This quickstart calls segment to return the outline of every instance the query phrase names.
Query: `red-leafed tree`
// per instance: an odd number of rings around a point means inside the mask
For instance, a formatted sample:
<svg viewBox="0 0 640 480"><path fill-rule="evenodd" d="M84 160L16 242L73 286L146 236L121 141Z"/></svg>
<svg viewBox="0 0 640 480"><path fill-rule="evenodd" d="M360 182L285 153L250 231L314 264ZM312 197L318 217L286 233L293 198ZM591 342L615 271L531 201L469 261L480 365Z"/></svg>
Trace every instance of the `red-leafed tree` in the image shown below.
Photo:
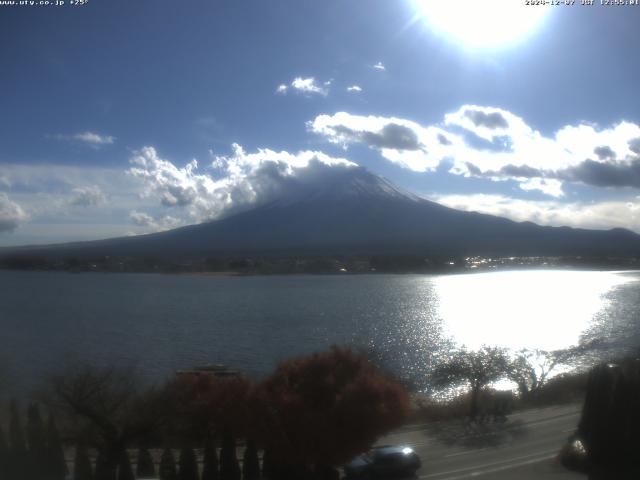
<svg viewBox="0 0 640 480"><path fill-rule="evenodd" d="M253 424L258 430L258 436L269 453L272 462L281 466L289 467L290 471L325 471L327 466L336 466L369 449L380 436L403 424L409 409L409 398L405 389L396 381L384 375L363 355L346 348L332 347L329 351L289 360L280 364L276 371L257 388L253 397Z"/></svg>

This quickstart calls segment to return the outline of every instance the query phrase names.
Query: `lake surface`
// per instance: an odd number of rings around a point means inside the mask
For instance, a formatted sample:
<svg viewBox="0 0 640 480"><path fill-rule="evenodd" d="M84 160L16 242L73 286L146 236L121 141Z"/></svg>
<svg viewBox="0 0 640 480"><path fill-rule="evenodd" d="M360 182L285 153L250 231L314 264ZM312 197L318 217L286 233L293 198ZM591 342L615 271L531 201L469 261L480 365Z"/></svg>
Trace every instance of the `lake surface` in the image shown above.
<svg viewBox="0 0 640 480"><path fill-rule="evenodd" d="M455 343L475 348L483 344L504 346L515 350L523 348L559 349L592 339L603 339L608 349L619 351L640 346L640 272L544 271L512 271L453 275L270 276L232 277L172 275L24 272L0 271L0 368L15 391L24 391L37 385L38 379L73 363L88 361L101 364L137 365L140 371L151 378L163 378L177 369L208 363L224 363L257 376L270 372L279 361L293 355L323 349L332 344L347 344L373 351L395 372L420 383L434 358Z"/></svg>

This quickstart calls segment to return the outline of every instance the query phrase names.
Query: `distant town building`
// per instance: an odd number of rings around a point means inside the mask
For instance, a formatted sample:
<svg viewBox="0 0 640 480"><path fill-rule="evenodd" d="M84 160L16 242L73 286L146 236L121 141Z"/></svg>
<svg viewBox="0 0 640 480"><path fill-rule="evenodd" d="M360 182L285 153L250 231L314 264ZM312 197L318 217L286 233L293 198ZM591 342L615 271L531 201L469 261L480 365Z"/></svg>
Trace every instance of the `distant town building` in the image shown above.
<svg viewBox="0 0 640 480"><path fill-rule="evenodd" d="M176 376L199 376L204 375L218 377L240 377L242 373L237 370L232 369L225 365L221 364L206 364L208 365L197 366L190 369L180 370L176 371Z"/></svg>

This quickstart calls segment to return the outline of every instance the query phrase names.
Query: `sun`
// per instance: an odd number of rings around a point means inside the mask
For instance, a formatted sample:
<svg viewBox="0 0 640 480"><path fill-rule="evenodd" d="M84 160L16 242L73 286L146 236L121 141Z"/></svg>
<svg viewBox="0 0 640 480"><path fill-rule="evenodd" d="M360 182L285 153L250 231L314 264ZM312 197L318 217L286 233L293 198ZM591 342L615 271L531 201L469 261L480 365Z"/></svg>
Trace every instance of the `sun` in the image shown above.
<svg viewBox="0 0 640 480"><path fill-rule="evenodd" d="M540 27L551 9L544 5L526 5L523 0L414 0L417 6L418 16L423 18L431 29L453 41L457 42L470 49L490 49L508 47L523 40Z"/></svg>

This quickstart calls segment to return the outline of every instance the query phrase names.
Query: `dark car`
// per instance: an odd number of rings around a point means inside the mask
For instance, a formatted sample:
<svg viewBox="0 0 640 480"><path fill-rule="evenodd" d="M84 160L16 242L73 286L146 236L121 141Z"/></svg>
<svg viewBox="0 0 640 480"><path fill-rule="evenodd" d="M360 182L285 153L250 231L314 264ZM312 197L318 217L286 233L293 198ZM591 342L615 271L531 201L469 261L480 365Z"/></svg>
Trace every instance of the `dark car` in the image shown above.
<svg viewBox="0 0 640 480"><path fill-rule="evenodd" d="M414 452L412 448L405 446L382 446L372 449L370 452L360 455L344 466L344 470L347 477L352 478L386 478L413 477L421 465L421 461L418 455Z"/></svg>

